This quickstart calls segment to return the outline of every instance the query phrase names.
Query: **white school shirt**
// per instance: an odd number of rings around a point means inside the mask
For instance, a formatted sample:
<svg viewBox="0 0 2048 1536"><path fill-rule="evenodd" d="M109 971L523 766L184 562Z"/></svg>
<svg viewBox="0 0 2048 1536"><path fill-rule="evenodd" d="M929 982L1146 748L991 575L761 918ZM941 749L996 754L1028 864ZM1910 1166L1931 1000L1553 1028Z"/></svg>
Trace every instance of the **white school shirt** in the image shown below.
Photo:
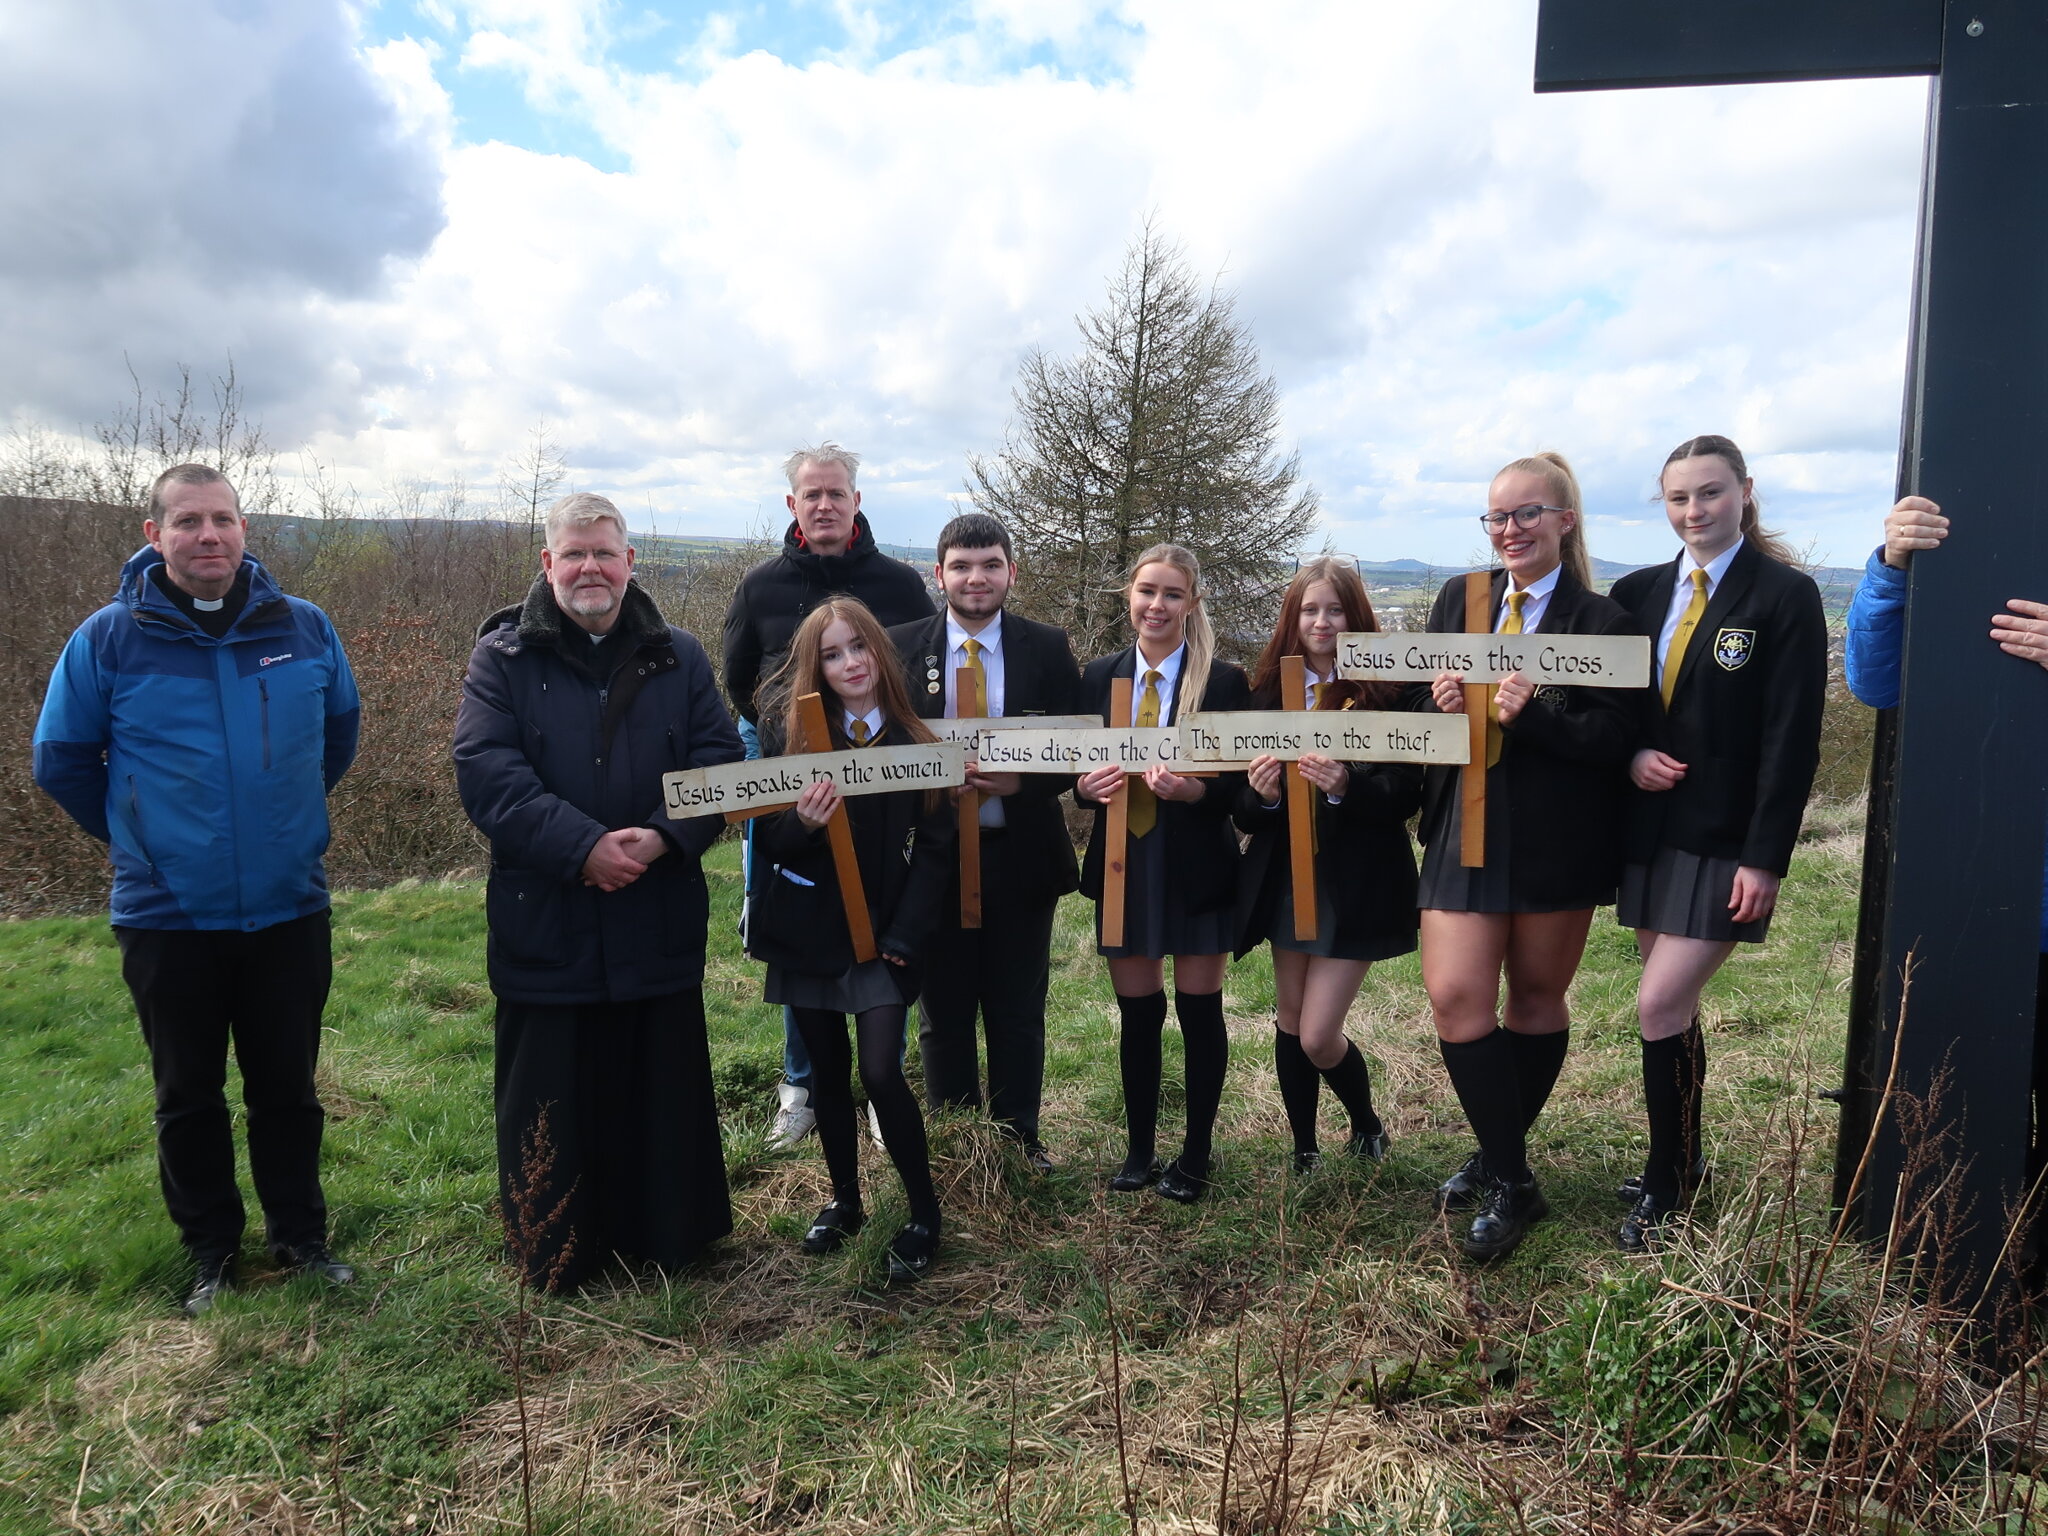
<svg viewBox="0 0 2048 1536"><path fill-rule="evenodd" d="M1692 600L1694 589L1691 573L1698 563L1689 559L1682 561L1665 621L1660 633L1656 650L1657 668L1657 683L1661 686L1665 661L1671 644L1685 612ZM1746 542L1739 536L1737 541L1704 567L1707 574L1707 595L1710 603L1733 560Z"/></svg>
<svg viewBox="0 0 2048 1536"><path fill-rule="evenodd" d="M965 642L972 637L981 647L980 663L985 677L986 716L1002 717L1005 695L1002 644L1002 614L1000 610L980 634L971 637L958 623L949 607L946 625L948 646L943 681L946 712L951 717L959 717L957 670L970 664ZM1007 825L1001 797L988 796L983 799L979 811L979 824L985 828L999 828Z"/></svg>
<svg viewBox="0 0 2048 1536"><path fill-rule="evenodd" d="M1534 632L1539 629L1550 599L1558 584L1562 571L1562 564L1522 590L1526 595L1522 611L1522 632ZM1508 594L1516 590L1511 576L1504 592L1494 632L1501 633L1513 612L1506 599Z"/></svg>
<svg viewBox="0 0 2048 1536"><path fill-rule="evenodd" d="M843 729L847 740L852 743L855 738L853 727L857 721L864 721L868 729L870 742L882 733L883 725L883 714L878 706L864 715L857 716L848 711L843 714Z"/></svg>

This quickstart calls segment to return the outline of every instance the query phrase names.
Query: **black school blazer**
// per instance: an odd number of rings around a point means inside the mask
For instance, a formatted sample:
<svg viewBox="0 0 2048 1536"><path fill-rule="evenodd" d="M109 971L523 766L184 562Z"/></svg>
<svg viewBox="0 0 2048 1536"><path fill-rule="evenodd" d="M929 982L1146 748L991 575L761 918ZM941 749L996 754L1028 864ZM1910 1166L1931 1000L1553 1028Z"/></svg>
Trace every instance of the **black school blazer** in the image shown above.
<svg viewBox="0 0 2048 1536"><path fill-rule="evenodd" d="M878 950L916 961L921 957L938 922L947 881L954 873L957 833L952 804L942 796L942 809L927 812L924 791L913 790L852 797L845 800L860 874ZM820 886L836 891L837 883L827 831L807 829L793 808L758 819L754 859L782 865ZM761 722L764 756L781 755L781 724L764 716ZM850 944L843 912L835 903L830 910L838 929L825 940L845 947ZM918 977L916 966L894 970L906 998L915 996ZM819 939L814 933L778 932L768 936L792 948ZM871 745L906 745L903 733L889 727ZM836 705L831 712L835 750L844 747Z"/></svg>
<svg viewBox="0 0 2048 1536"><path fill-rule="evenodd" d="M1611 892L1619 880L1628 793L1627 764L1640 742L1640 690L1545 686L1503 733L1500 767L1507 783L1511 881L1516 894L1543 902L1577 900L1589 893ZM1639 627L1617 603L1584 587L1568 570L1561 573L1541 623L1541 632L1577 634L1634 634ZM1426 845L1448 832L1458 802L1461 767L1435 765L1427 769L1420 838ZM1463 632L1464 578L1452 577L1439 593L1426 626L1431 633ZM1504 569L1492 572L1492 612L1496 624L1509 580ZM1408 695L1418 709L1435 711L1428 684L1415 684Z"/></svg>
<svg viewBox="0 0 2048 1536"><path fill-rule="evenodd" d="M1161 800L1153 836L1163 837L1167 891L1185 900L1189 912L1202 913L1234 907L1239 843L1230 816L1244 781L1242 775L1222 775L1206 782L1206 794L1194 804ZM1082 675L1080 713L1098 715L1108 723L1111 683L1115 678L1136 678L1136 646L1089 662ZM1233 663L1212 659L1201 705L1203 712L1243 710L1250 706L1249 684L1242 670ZM1080 890L1090 900L1101 900L1107 806L1075 798L1095 818L1082 870ZM1173 724L1179 712L1183 691L1176 687L1173 704L1162 724Z"/></svg>
<svg viewBox="0 0 2048 1536"><path fill-rule="evenodd" d="M1420 765L1394 763L1349 763L1349 783L1338 805L1315 796L1317 847L1315 859L1317 886L1335 908L1336 942L1348 946L1399 936L1412 943L1418 931L1417 867L1405 824L1421 804L1424 776ZM1240 793L1235 823L1250 836L1239 866L1236 958L1242 958L1265 941L1292 873L1286 800L1269 810L1247 781ZM1270 707L1255 697L1254 707Z"/></svg>
<svg viewBox="0 0 2048 1536"><path fill-rule="evenodd" d="M1687 764L1687 776L1667 793L1632 791L1628 852L1631 862L1648 863L1663 846L1786 874L1818 763L1827 670L1827 630L1821 597L1812 578L1744 542L1717 588L1682 660L1669 711L1656 688L1645 692L1646 742ZM1654 643L1661 631L1686 555L1670 563L1631 573L1618 581L1612 593Z"/></svg>
<svg viewBox="0 0 2048 1536"><path fill-rule="evenodd" d="M1011 856L1008 867L1020 898L1052 900L1078 887L1077 862L1058 799L1073 785L1071 776L1023 775L1018 793L1002 798ZM1001 621L1005 716L1080 714L1080 673L1064 630L1006 612ZM927 675L949 666L946 615L942 612L935 617L890 628L888 634L899 655L914 706L922 719L941 718L945 710L944 680Z"/></svg>

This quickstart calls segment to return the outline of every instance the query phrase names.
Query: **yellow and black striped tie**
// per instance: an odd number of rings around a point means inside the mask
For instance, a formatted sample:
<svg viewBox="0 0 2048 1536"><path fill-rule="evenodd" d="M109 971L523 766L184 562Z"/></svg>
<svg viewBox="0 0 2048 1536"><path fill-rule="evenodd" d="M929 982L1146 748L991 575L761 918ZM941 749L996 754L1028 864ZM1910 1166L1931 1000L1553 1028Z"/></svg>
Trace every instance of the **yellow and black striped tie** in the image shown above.
<svg viewBox="0 0 2048 1536"><path fill-rule="evenodd" d="M1127 833L1130 837L1143 838L1154 828L1157 818L1157 803L1155 793L1137 776L1133 776L1128 785L1127 818ZM1157 685L1162 679L1162 673L1148 668L1143 677L1144 686L1134 723L1137 728L1156 728L1160 722L1160 698Z"/></svg>
<svg viewBox="0 0 2048 1536"><path fill-rule="evenodd" d="M850 736L855 746L866 746L871 738L871 730L865 718L853 720L850 727Z"/></svg>

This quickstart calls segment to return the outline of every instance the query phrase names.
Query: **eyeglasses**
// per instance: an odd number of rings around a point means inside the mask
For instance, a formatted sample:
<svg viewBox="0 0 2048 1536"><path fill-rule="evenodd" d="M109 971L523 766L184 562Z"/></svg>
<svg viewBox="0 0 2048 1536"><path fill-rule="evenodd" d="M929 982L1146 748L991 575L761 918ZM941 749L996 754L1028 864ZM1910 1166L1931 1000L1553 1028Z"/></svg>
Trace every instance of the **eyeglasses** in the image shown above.
<svg viewBox="0 0 2048 1536"><path fill-rule="evenodd" d="M593 562L605 567L615 565L625 560L625 551L601 547L593 549L571 548L554 552L555 563L578 567L587 562Z"/></svg>
<svg viewBox="0 0 2048 1536"><path fill-rule="evenodd" d="M1535 526L1545 512L1563 512L1569 509L1533 503L1518 506L1506 512L1494 511L1479 515L1478 520L1490 530L1498 531L1505 527L1511 517L1519 528L1530 528Z"/></svg>

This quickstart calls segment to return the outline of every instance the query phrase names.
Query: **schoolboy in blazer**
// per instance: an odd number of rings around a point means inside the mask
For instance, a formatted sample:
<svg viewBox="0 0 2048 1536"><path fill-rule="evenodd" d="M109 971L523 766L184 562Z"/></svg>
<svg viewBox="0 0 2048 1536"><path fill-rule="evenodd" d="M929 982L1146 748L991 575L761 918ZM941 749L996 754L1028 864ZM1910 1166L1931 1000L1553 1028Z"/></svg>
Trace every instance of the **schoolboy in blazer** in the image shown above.
<svg viewBox="0 0 2048 1536"><path fill-rule="evenodd" d="M1056 775L977 775L975 785L987 795L980 813L983 926L968 930L960 925L957 858L929 951L920 1000L920 1049L930 1105L982 1105L975 1030L977 1011L987 1038L988 1105L993 1118L1021 1144L1028 1164L1042 1174L1053 1167L1039 1137L1050 947L1058 899L1077 887L1077 863L1059 799L1071 786L1072 778ZM922 719L954 715L957 670L967 662L964 639L974 637L988 692L986 713L1005 716L1078 714L1080 674L1064 630L1010 613L1003 606L1016 572L1009 532L997 518L974 512L952 520L939 534L936 573L947 603L939 615L890 629L913 704Z"/></svg>

